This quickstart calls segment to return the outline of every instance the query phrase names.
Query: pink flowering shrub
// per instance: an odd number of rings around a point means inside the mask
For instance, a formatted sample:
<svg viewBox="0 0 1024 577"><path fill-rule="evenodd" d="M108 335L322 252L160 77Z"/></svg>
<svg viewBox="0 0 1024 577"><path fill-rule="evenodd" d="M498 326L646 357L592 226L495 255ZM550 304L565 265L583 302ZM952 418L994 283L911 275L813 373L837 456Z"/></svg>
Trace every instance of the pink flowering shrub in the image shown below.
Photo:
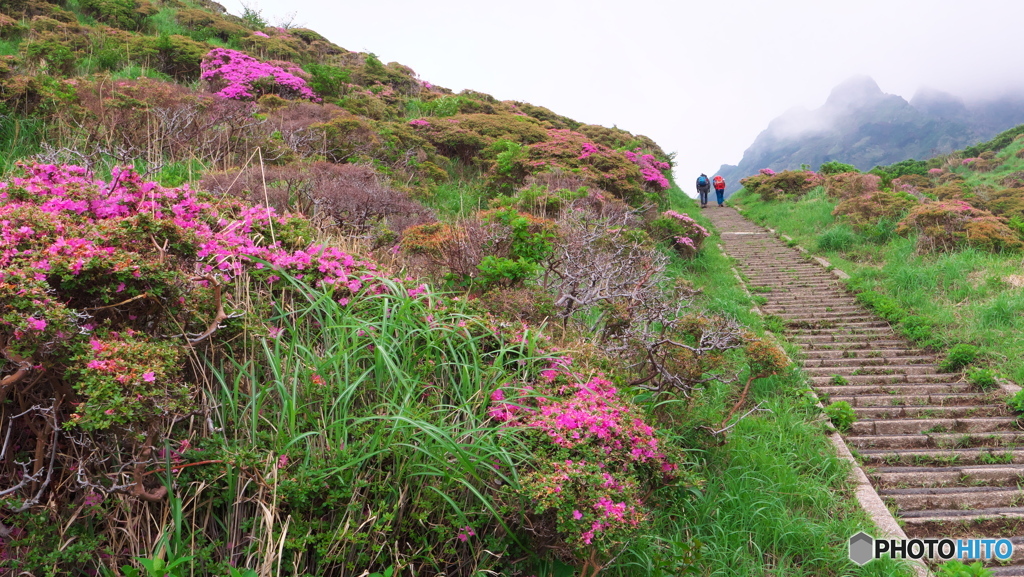
<svg viewBox="0 0 1024 577"><path fill-rule="evenodd" d="M658 170L662 164L649 155L639 155L635 152L630 152L634 159L627 158L627 154L593 141L583 134L566 129L552 129L547 131L548 139L530 146L527 155L517 161L521 166L520 172L529 176L548 172L573 174L581 177L588 186L607 191L633 205L645 201L647 193L660 194L663 189L657 177L665 178ZM647 173L642 172L643 167L647 167Z"/></svg>
<svg viewBox="0 0 1024 577"><path fill-rule="evenodd" d="M534 469L523 476L520 493L532 503L539 522L553 524L557 534L556 542L544 545L558 547L557 541L562 541L593 570L612 556L622 544L642 530L648 517L643 497L650 490L675 481L679 470L679 457L645 421L639 408L623 398L611 382L600 376L586 377L570 370L571 358L554 358L535 383L518 390L510 387L498 389L492 393L490 414L495 419L536 439Z"/></svg>
<svg viewBox="0 0 1024 577"><path fill-rule="evenodd" d="M242 100L254 100L265 94L276 94L283 97L291 97L319 101L319 98L307 84L303 77L305 73L297 66L288 62L262 62L242 52L223 48L214 48L204 58L201 67L201 79L209 82L219 96L229 99Z"/></svg>
<svg viewBox="0 0 1024 577"><path fill-rule="evenodd" d="M25 176L0 183L0 350L7 362L0 366L5 383L35 382L34 393L62 398L76 425L95 430L181 414L193 401L181 374L181 362L187 346L211 338L230 318L231 303L224 290L244 273L256 282L255 290L268 290L285 272L344 298L366 290L381 291L373 265L361 262L335 248L309 243L314 233L306 221L228 198L215 198L184 187L170 189L145 181L129 169L115 169L112 182L96 180L82 168L71 166L25 165Z"/></svg>
<svg viewBox="0 0 1024 577"><path fill-rule="evenodd" d="M766 176L773 176L777 173L776 172L769 168L764 168L759 170L759 174Z"/></svg>
<svg viewBox="0 0 1024 577"><path fill-rule="evenodd" d="M626 158L640 167L641 173L646 182L653 183L660 189L666 189L670 186L668 180L663 173L672 167L667 163L657 160L653 154L643 154L642 149L638 147L632 151L623 151Z"/></svg>
<svg viewBox="0 0 1024 577"><path fill-rule="evenodd" d="M669 210L665 212L657 219L651 222L650 226L653 238L666 241L682 255L688 258L695 256L699 252L703 242L711 234L688 215Z"/></svg>

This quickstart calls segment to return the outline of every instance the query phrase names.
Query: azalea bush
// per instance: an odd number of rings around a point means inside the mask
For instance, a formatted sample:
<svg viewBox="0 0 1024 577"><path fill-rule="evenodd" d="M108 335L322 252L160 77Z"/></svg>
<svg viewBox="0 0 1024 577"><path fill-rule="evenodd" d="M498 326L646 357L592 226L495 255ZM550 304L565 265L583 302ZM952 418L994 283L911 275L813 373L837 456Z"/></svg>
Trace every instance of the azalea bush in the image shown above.
<svg viewBox="0 0 1024 577"><path fill-rule="evenodd" d="M711 234L688 215L669 210L653 221L649 225L656 239L666 241L682 255L686 257L693 257L699 252L704 240Z"/></svg>
<svg viewBox="0 0 1024 577"><path fill-rule="evenodd" d="M811 171L784 171L776 173L768 169L766 169L760 173L741 180L741 185L750 192L759 194L764 200L776 200L789 197L800 197L815 187L823 184L823 177Z"/></svg>
<svg viewBox="0 0 1024 577"><path fill-rule="evenodd" d="M824 184L826 192L832 198L844 199L873 192L879 190L881 179L875 174L863 174L855 172L830 173L824 177Z"/></svg>
<svg viewBox="0 0 1024 577"><path fill-rule="evenodd" d="M914 208L899 224L897 231L904 236L915 231L918 235L918 246L922 251L949 251L965 245L993 252L1008 251L1016 251L1024 249L1024 243L1006 224L1004 220L961 200L948 200L922 204Z"/></svg>
<svg viewBox="0 0 1024 577"><path fill-rule="evenodd" d="M37 471L57 476L53 485L84 483L105 491L144 491L144 483L103 480L121 465L83 445L69 454L76 431L92 431L123 447L109 451L124 462L142 459L139 435L153 434L196 409L196 386L185 361L193 348L236 336L246 323L239 310L238 291L275 291L283 274L291 274L345 302L359 294L384 291L374 266L332 247L311 243L314 233L308 222L264 207L252 207L230 197L215 197L186 188L166 188L144 180L129 168L115 169L112 181L100 180L78 166L24 165L24 175L0 184L0 374L4 387L26 402L47 409L26 412L4 425L19 447L46 444L53 434L63 449L61 459L36 452ZM92 464L72 475L69 458ZM27 488L8 497L35 503Z"/></svg>
<svg viewBox="0 0 1024 577"><path fill-rule="evenodd" d="M528 158L522 160L527 173L559 172L579 175L587 185L606 191L634 206L648 202L660 203L663 196L662 176L660 172L663 163L651 155L633 151L627 154L590 140L584 135L567 129L553 129L548 131L548 140L530 146Z"/></svg>
<svg viewBox="0 0 1024 577"><path fill-rule="evenodd" d="M254 100L264 94L277 94L284 97L298 98L315 101L320 99L308 85L304 77L308 75L293 63L277 61L262 62L242 52L224 48L214 48L203 58L201 79L209 82L219 96L229 99L242 100Z"/></svg>
<svg viewBox="0 0 1024 577"><path fill-rule="evenodd" d="M541 541L538 546L569 550L583 565L583 575L594 575L631 538L647 528L648 514L643 497L665 484L678 482L681 454L659 437L655 429L647 424L639 408L628 401L609 380L600 376L588 376L573 371L571 358L555 358L533 383L499 388L492 393L490 413L494 419L529 435L535 448L534 463L523 479L519 493L534 503L533 512L540 526L533 531Z"/></svg>
<svg viewBox="0 0 1024 577"><path fill-rule="evenodd" d="M918 204L917 200L907 193L888 191L876 191L846 198L837 205L832 214L841 217L855 229L862 230L869 228L877 224L880 220L885 219L893 222L901 220L910 208Z"/></svg>

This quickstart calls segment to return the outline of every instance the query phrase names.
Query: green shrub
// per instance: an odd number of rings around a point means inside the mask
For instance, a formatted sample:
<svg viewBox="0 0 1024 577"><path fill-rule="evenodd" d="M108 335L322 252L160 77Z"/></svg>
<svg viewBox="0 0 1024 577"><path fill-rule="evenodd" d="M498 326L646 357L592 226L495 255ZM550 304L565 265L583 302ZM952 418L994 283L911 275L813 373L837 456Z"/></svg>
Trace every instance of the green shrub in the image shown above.
<svg viewBox="0 0 1024 577"><path fill-rule="evenodd" d="M339 97L345 94L347 85L351 79L351 70L339 67L323 64L309 64L302 67L310 76L307 83L314 92L326 100Z"/></svg>
<svg viewBox="0 0 1024 577"><path fill-rule="evenodd" d="M818 172L820 174L827 175L843 173L855 173L859 172L855 166L837 161L829 161L820 165Z"/></svg>
<svg viewBox="0 0 1024 577"><path fill-rule="evenodd" d="M741 185L750 192L758 194L765 200L778 200L788 197L800 197L823 182L822 177L811 171L784 171L777 173L763 173L745 178L740 181Z"/></svg>
<svg viewBox="0 0 1024 577"><path fill-rule="evenodd" d="M825 176L824 184L826 192L831 198L846 199L871 193L880 189L880 178L872 174L863 174L856 172L842 172L844 173L830 174Z"/></svg>
<svg viewBox="0 0 1024 577"><path fill-rule="evenodd" d="M978 357L980 353L978 346L962 343L954 346L949 349L945 357L939 366L940 371L945 372L955 372L974 362Z"/></svg>
<svg viewBox="0 0 1024 577"><path fill-rule="evenodd" d="M418 124L417 132L433 144L441 154L470 162L485 149L499 140L507 140L526 145L541 142L547 139L546 132L539 122L531 118L511 115L479 114L460 114L448 118L431 120Z"/></svg>
<svg viewBox="0 0 1024 577"><path fill-rule="evenodd" d="M902 235L908 235L917 231L919 249L926 251L951 251L963 246L970 246L991 252L1018 251L1024 248L1024 242L1000 219L987 211L981 210L961 200L947 200L918 205L900 222L896 232Z"/></svg>
<svg viewBox="0 0 1024 577"><path fill-rule="evenodd" d="M521 257L514 260L509 258L486 255L477 266L480 273L478 279L484 288L499 287L513 287L522 284L536 275L540 269L540 266Z"/></svg>
<svg viewBox="0 0 1024 577"><path fill-rule="evenodd" d="M857 419L856 413L849 403L845 401L840 401L829 404L824 410L832 423L840 432L848 432L853 424Z"/></svg>
<svg viewBox="0 0 1024 577"><path fill-rule="evenodd" d="M985 197L985 207L996 215L1011 218L1024 219L1024 188L1009 188L996 191L989 194Z"/></svg>
<svg viewBox="0 0 1024 577"><path fill-rule="evenodd" d="M880 191L876 191L845 198L837 205L832 214L840 217L858 231L863 231L872 228L875 224L884 219L892 221L893 234L895 230L895 223L903 218L911 207L918 203L914 197L904 192Z"/></svg>
<svg viewBox="0 0 1024 577"><path fill-rule="evenodd" d="M989 390L997 387L997 380L995 372L987 368L977 367L973 367L968 370L967 381L974 386L982 390Z"/></svg>
<svg viewBox="0 0 1024 577"><path fill-rule="evenodd" d="M1009 399L1007 401L1007 405L1014 411L1018 413L1024 413L1024 388L1015 394Z"/></svg>
<svg viewBox="0 0 1024 577"><path fill-rule="evenodd" d="M985 568L979 560L968 565L956 560L951 560L943 563L936 568L936 577L991 577L995 574L991 569Z"/></svg>

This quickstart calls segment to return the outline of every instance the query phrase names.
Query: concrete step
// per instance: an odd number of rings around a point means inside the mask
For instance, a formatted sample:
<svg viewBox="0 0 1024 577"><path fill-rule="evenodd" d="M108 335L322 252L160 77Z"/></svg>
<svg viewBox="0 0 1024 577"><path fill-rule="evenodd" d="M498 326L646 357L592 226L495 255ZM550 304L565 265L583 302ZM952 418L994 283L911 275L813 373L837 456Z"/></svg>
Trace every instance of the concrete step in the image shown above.
<svg viewBox="0 0 1024 577"><path fill-rule="evenodd" d="M854 411L859 419L898 419L905 418L910 419L929 418L950 419L974 417L988 417L1011 416L1009 407L989 404L980 404L978 405L944 406L930 405L893 407L854 407ZM832 403L838 399L831 399Z"/></svg>
<svg viewBox="0 0 1024 577"><path fill-rule="evenodd" d="M821 395L829 395L829 397L845 395L864 395L869 394L874 395L889 394L898 396L915 395L924 395L962 393L972 392L971 386L965 383L944 384L940 383L891 383L889 384L860 384L838 385L825 385L815 386L815 390Z"/></svg>
<svg viewBox="0 0 1024 577"><path fill-rule="evenodd" d="M1024 507L993 507L989 508L967 509L934 509L919 511L901 511L901 517L908 523L931 521L949 521L953 522L971 519L1019 519L1024 520Z"/></svg>
<svg viewBox="0 0 1024 577"><path fill-rule="evenodd" d="M905 349L911 346L904 340L897 337L891 333L885 336L871 335L838 335L830 334L808 335L789 335L786 339L798 345L810 349L837 349L842 350L900 348Z"/></svg>
<svg viewBox="0 0 1024 577"><path fill-rule="evenodd" d="M919 376L942 375L949 376L951 373L938 373L934 364L895 364L871 363L869 359L864 359L862 365L816 366L805 366L804 372L812 376L826 376L839 375L848 379L854 376L881 376L896 375Z"/></svg>
<svg viewBox="0 0 1024 577"><path fill-rule="evenodd" d="M850 375L838 375L848 384L854 385L861 384L871 384L876 385L906 383L947 383L951 384L961 382L961 375L952 373L929 373L923 372L919 374L872 374ZM839 380L831 375L816 376L808 377L812 385L836 385Z"/></svg>
<svg viewBox="0 0 1024 577"><path fill-rule="evenodd" d="M846 368L853 368L877 366L910 366L919 367L925 365L933 365L935 357L929 355L907 356L871 356L848 358L839 357L825 358L809 358L804 360L803 364L806 370L817 368L823 368L836 369L841 367Z"/></svg>
<svg viewBox="0 0 1024 577"><path fill-rule="evenodd" d="M812 314L796 311L789 313L773 313L783 320L788 328L794 329L801 328L828 328L853 325L864 326L871 324L878 326L890 326L883 321L878 321L877 316L866 314L835 312Z"/></svg>
<svg viewBox="0 0 1024 577"><path fill-rule="evenodd" d="M829 335L835 337L887 336L895 335L887 323L877 323L877 326L850 326L844 325L831 328L803 328L787 329L787 334L791 335L795 338L807 336L816 336Z"/></svg>
<svg viewBox="0 0 1024 577"><path fill-rule="evenodd" d="M929 433L988 433L1002 431L1021 432L1018 419L1012 416L1006 417L960 418L938 418L859 420L852 425L848 439L861 435L915 435Z"/></svg>
<svg viewBox="0 0 1024 577"><path fill-rule="evenodd" d="M958 510L1013 507L1024 505L1024 492L1015 487L946 487L944 488L925 488L885 489L877 491L884 501L895 503L901 515L908 511L916 511L954 509Z"/></svg>
<svg viewBox="0 0 1024 577"><path fill-rule="evenodd" d="M890 358L909 358L921 352L917 349L903 348L856 349L834 348L806 348L802 349L801 354L805 362L812 362L816 360L835 359L847 359L853 362L857 360L870 360Z"/></svg>
<svg viewBox="0 0 1024 577"><path fill-rule="evenodd" d="M997 402L992 393L968 392L966 393L943 393L928 395L902 395L880 394L854 395L835 395L830 398L831 402L843 400L849 403L856 410L860 408L900 410L904 408L908 410L929 407L952 408L958 407L973 408L978 408L982 406L1006 406Z"/></svg>
<svg viewBox="0 0 1024 577"><path fill-rule="evenodd" d="M1024 441L1024 433L1000 431L994 432L915 434L875 435L859 435L846 437L847 444L858 449L881 449L904 450L928 448L943 449L976 448L990 448L994 450L1020 446Z"/></svg>
<svg viewBox="0 0 1024 577"><path fill-rule="evenodd" d="M983 485L993 487L1011 487L1016 488L1024 484L1024 465L1009 464L999 465L983 465L970 466L921 467L911 466L882 466L866 471L875 486L882 488L939 487L970 487Z"/></svg>
<svg viewBox="0 0 1024 577"><path fill-rule="evenodd" d="M924 448L904 450L884 449L871 449L857 450L858 455L868 464L894 466L898 465L935 466L1001 464L1024 464L1024 449L999 449L977 448L951 449L933 449Z"/></svg>

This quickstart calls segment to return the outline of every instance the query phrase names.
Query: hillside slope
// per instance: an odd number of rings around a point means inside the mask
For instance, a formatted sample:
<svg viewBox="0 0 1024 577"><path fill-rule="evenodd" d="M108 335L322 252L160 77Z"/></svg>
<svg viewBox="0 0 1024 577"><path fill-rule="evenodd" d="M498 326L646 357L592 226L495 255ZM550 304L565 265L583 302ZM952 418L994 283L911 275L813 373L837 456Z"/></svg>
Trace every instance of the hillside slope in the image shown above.
<svg viewBox="0 0 1024 577"><path fill-rule="evenodd" d="M252 8L235 18L214 2L174 0L7 0L0 4L0 450L0 572L84 576L467 575L762 575L771 570L804 577L849 573L842 541L870 524L849 499L847 465L835 457L801 379L772 335L766 332L691 200L669 181L670 160L654 141L619 129L586 125L536 105L432 86L406 67L342 48L310 29L271 27ZM882 562L862 575L897 575L894 565Z"/></svg>

